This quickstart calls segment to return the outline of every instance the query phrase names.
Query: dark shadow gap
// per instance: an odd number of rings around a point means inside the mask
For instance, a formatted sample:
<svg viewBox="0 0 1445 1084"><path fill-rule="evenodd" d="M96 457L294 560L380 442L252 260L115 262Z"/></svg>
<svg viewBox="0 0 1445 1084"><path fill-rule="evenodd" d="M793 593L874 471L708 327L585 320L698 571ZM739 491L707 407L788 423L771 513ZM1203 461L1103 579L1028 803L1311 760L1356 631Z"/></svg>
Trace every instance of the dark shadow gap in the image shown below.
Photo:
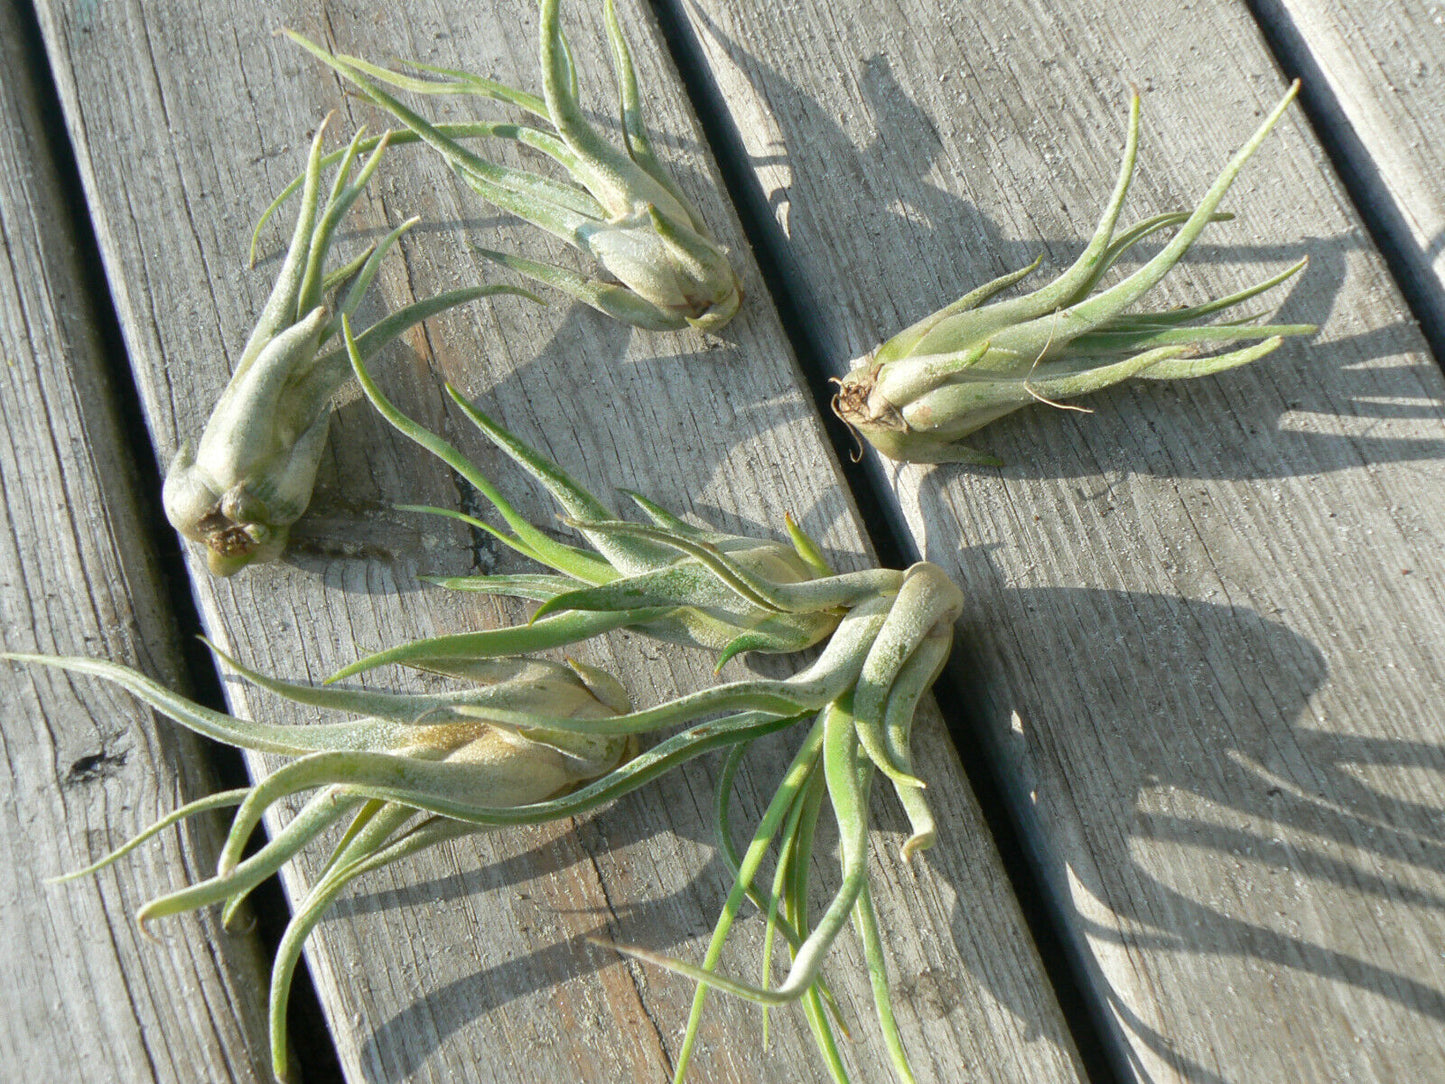
<svg viewBox="0 0 1445 1084"><path fill-rule="evenodd" d="M920 559L917 549L896 505L882 496L889 490L881 457L869 454L857 462L858 442L832 412L830 374L819 347L808 335L802 300L808 293L791 279L781 237L764 194L747 168L748 156L718 87L709 77L706 61L682 11L666 0L653 0L651 6L754 254L767 289L826 428L867 534L883 565L902 568ZM1008 804L998 766L979 757L961 757L969 783L979 803L1087 1076L1098 1084L1116 1084L1134 1078L1125 1048L1118 1042L1108 1007L1088 982L1086 966L1073 941L1063 934L1067 927L1065 905L1051 896L1036 858L1024 844L1022 829ZM982 724L966 712L943 712L957 748L981 748ZM960 667L951 666L939 680L946 694L938 699L966 705L968 693L956 675Z"/></svg>
<svg viewBox="0 0 1445 1084"><path fill-rule="evenodd" d="M59 184L59 196L74 234L76 260L102 350L102 360L116 395L116 407L126 454L131 457L136 477L144 483L135 489L140 521L151 526L148 539L162 571L163 606L170 615L189 688L184 691L206 707L228 710L214 659L198 639L203 629L177 536L169 529L161 505L159 480L162 476L144 419L140 396L127 356L119 316L112 299L57 86L34 4L16 5L30 70L22 74L34 87L42 121L52 138L45 140ZM310 1040L294 1049L297 1079L313 1084L339 1084L345 1078L304 959L293 982L288 1018L290 1035ZM289 917L289 905L278 881L272 877L252 892L250 909L257 919L256 934L272 958ZM240 751L199 737L209 748L209 767L219 790L246 786L251 783Z"/></svg>
<svg viewBox="0 0 1445 1084"><path fill-rule="evenodd" d="M1246 0L1246 6L1286 79L1300 78L1302 84L1299 102L1323 150L1418 325L1437 363L1445 368L1445 299L1427 262L1418 265L1408 254L1418 247L1405 220L1389 195L1387 185L1330 87L1326 76L1280 0Z"/></svg>

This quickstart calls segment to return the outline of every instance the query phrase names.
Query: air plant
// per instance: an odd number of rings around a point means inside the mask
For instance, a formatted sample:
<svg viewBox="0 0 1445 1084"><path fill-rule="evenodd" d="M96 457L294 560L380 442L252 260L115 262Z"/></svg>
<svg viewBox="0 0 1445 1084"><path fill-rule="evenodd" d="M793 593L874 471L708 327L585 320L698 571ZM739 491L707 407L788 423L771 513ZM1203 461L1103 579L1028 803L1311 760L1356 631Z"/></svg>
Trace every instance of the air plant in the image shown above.
<svg viewBox="0 0 1445 1084"><path fill-rule="evenodd" d="M1021 297L985 306L992 296L1024 279L1041 261L987 283L891 338L841 380L832 406L839 417L884 455L900 460L998 465L1000 460L959 443L963 438L1004 415L1036 401L1052 405L1133 377L1159 380L1198 377L1250 363L1280 347L1285 336L1313 334L1314 325L1258 325L1249 317L1218 323L1197 323L1200 319L1224 312L1287 280L1306 265L1304 260L1240 292L1191 307L1151 313L1125 313L1178 263L1208 224L1231 217L1215 211L1240 170L1264 140L1298 92L1298 81L1221 172L1192 213L1159 214L1116 235L1116 223L1132 177L1139 138L1139 97L1132 96L1126 145L1118 181L1094 235L1076 262L1050 284ZM1145 238L1177 225L1178 231L1163 249L1119 283L1099 290L1100 279L1125 252Z"/></svg>
<svg viewBox="0 0 1445 1084"><path fill-rule="evenodd" d="M279 726L232 716L194 703L128 667L85 658L0 653L0 658L95 676L117 684L184 727L233 746L296 758L250 787L212 794L178 809L91 866L59 879L65 881L95 873L171 825L206 811L238 806L214 877L149 901L137 913L139 923L219 903L228 923L253 889L334 824L350 816L350 824L285 930L273 965L269 1013L273 1067L278 1079L287 1079L286 1012L291 982L305 939L341 891L358 877L446 840L500 826L537 823L583 814L714 748L731 746L792 724L791 718L753 712L690 727L636 756L636 739L604 724L628 711L627 694L612 675L580 663L508 658L480 658L427 667L470 684L461 690L420 694L309 686L269 678L241 666L213 647L215 653L255 685L299 704L363 716L349 721ZM270 841L248 857L242 854L266 810L283 799L307 791L316 792Z"/></svg>
<svg viewBox="0 0 1445 1084"><path fill-rule="evenodd" d="M351 371L345 350L333 346L343 318L355 312L387 252L419 219L409 219L346 264L330 272L324 268L338 223L368 183L387 147L388 135L369 141L371 152L352 182L351 173L365 139L360 131L341 155L331 190L322 201L322 122L313 140L302 187L301 207L287 254L271 295L195 448L184 443L171 463L164 485L163 502L167 518L185 537L204 546L210 572L227 577L252 562L275 560L283 552L291 527L309 504L328 431L332 396ZM358 348L368 357L416 323L456 305L499 292L530 294L503 285L454 290L407 306L374 324L358 338ZM333 292L337 300L330 307L324 298Z"/></svg>
<svg viewBox="0 0 1445 1084"><path fill-rule="evenodd" d="M611 0L605 0L604 15L619 92L624 149L619 150L590 125L578 101L576 75L560 25L558 0L542 0L540 18L540 57L543 79L542 98L469 73L414 63L406 66L429 77L395 73L350 56L332 54L290 30L291 39L318 57L440 154L472 189L491 203L560 238L595 259L605 276L592 279L570 270L483 249L485 255L516 272L549 285L606 314L645 330L674 330L691 325L705 332L718 330L734 316L742 300L742 288L725 252L654 152L643 119L635 70ZM472 95L506 102L550 124L551 131L523 125L434 125L384 90L382 84L417 93ZM575 183L569 184L489 161L464 147L458 140L478 134L506 138L544 153L560 165Z"/></svg>
<svg viewBox="0 0 1445 1084"><path fill-rule="evenodd" d="M638 494L629 494L652 522L644 525L618 519L558 467L450 390L452 397L489 439L549 490L570 515L565 521L589 542L591 551L562 543L530 524L458 450L405 416L382 395L357 355L352 358L363 392L397 429L435 453L494 505L510 532L446 509L411 508L461 519L552 569L553 573L435 579L439 585L540 601L529 625L432 638L370 656L342 670L331 681L393 661L428 667L458 659L563 646L619 627L721 649L724 660L744 650L794 651L823 642L819 657L790 678L738 680L687 694L664 704L585 725L591 734L640 735L722 715L727 726L770 719L781 725L815 720L743 855L734 848L729 812L730 783L756 736L734 742L718 791L717 813L720 844L734 872L734 885L701 965L674 960L636 946L615 946L621 951L683 973L701 983L676 1068L677 1081L685 1076L707 988L714 987L768 1006L800 1000L834 1079L847 1079L833 1037L821 968L834 941L851 917L862 938L881 1026L900 1079L912 1080L890 1006L881 939L868 891L868 795L875 769L890 780L913 830L901 850L906 860L933 843L937 832L921 779L912 768L911 737L915 709L947 660L964 597L939 567L923 561L902 572L882 568L832 575L816 545L789 519L792 547L692 526ZM753 985L715 973L722 947L745 898L767 913L764 985ZM841 833L841 886L815 924L807 914L808 876L813 835L826 797ZM779 986L766 985L766 965L777 933L787 941L793 962ZM760 866L775 842L780 853L771 887L758 884ZM534 723L526 714L492 716L519 729Z"/></svg>
<svg viewBox="0 0 1445 1084"><path fill-rule="evenodd" d="M731 748L719 784L715 812L720 848L735 877L701 964L674 959L636 945L609 945L618 951L690 977L700 983L675 1066L675 1082L684 1080L699 1029L707 990L710 986L768 1007L800 1001L834 1080L847 1080L830 1021L831 1003L821 972L830 950L850 918L862 940L880 1027L900 1081L914 1079L892 1013L882 939L868 889L869 792L876 770L888 777L912 828L901 852L906 861L936 841L936 825L911 758L911 734L917 706L946 663L964 597L936 565L920 563L895 576L895 588L877 591L849 608L816 660L790 678L741 680L692 692L660 705L589 723L556 723L598 735L636 735L681 726L689 728L669 741L686 741L709 726L728 727ZM731 783L766 722L789 726L814 720L742 854L735 847L730 811ZM746 899L767 915L762 983L754 984L717 973L723 945ZM826 800L838 825L840 883L827 907L815 922L808 913L808 889L813 837ZM707 562L717 576L763 594L769 588L717 556ZM767 984L776 936L786 941L792 961L781 983ZM522 729L536 721L525 713L493 712L489 718ZM770 885L760 883L761 866L774 845L779 853Z"/></svg>
<svg viewBox="0 0 1445 1084"><path fill-rule="evenodd" d="M100 870L165 828L197 813L237 806L214 877L146 903L140 922L219 903L228 922L256 886L344 817L351 822L282 936L273 967L269 1010L273 1069L284 1080L287 1067L285 1021L290 985L304 941L333 901L357 877L446 840L481 830L582 815L713 749L729 750L715 807L721 846L735 879L702 964L673 960L636 946L614 947L700 981L676 1071L679 1081L688 1067L708 987L770 1005L800 1000L834 1079L846 1080L829 1015L836 1012L820 971L832 945L851 918L863 941L880 1023L900 1079L913 1079L890 1006L882 942L868 890L868 792L876 769L890 778L912 827L904 858L932 844L936 830L909 748L915 708L945 663L963 598L934 564L831 575L815 544L790 522L793 547L696 528L638 496L651 525L617 520L557 467L473 409L482 430L553 492L594 549L567 546L529 524L455 449L422 430L382 398L364 365L361 345L344 314L340 326L347 355L367 394L393 423L463 472L494 504L512 533L469 520L553 569L552 575L481 577L467 588L541 600L537 618L524 627L433 639L361 660L343 674L395 661L471 683L466 688L424 693L378 691L294 683L265 677L212 650L249 682L298 704L361 716L348 721L286 726L248 720L197 705L126 666L83 658L0 654L0 658L96 676L119 685L175 721L201 734L246 749L296 758L251 786L208 796L180 808L72 878ZM743 679L691 692L650 708L634 711L614 678L590 667L514 657L520 651L569 645L624 625L668 639L708 644L728 655L748 649L788 651L823 643L817 658L789 679ZM735 849L729 811L731 783L755 739L814 720L744 854ZM716 973L721 949L745 899L767 912L764 981L757 986ZM806 910L812 839L826 799L841 832L840 886L816 922ZM281 800L316 792L267 844L247 857L243 851L265 813ZM775 987L767 983L767 968L780 935L793 955L786 977ZM779 853L771 886L759 883L759 870L775 842ZM665 732L655 744L638 753L638 738Z"/></svg>

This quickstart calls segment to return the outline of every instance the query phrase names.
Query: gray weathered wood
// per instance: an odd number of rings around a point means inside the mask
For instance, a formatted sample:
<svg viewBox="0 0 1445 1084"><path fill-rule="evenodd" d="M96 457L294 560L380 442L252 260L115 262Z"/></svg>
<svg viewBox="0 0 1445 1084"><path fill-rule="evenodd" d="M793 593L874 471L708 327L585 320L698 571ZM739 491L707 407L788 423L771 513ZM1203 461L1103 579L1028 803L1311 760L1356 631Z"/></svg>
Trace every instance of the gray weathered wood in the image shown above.
<svg viewBox="0 0 1445 1084"><path fill-rule="evenodd" d="M216 854L216 825L207 822L147 847L112 872L62 886L44 880L85 866L188 797L210 787L201 743L168 729L157 733L149 713L111 690L3 662L0 666L0 932L0 986L7 1000L0 1021L0 1064L8 1081L253 1081L266 1079L261 957L253 936L224 933L210 917L158 942L142 936L131 916L140 903L201 872ZM145 524L138 517L136 478L124 455L114 396L49 143L36 93L33 64L14 4L0 8L0 274L0 620L0 651L100 654L131 663L176 684L182 681L177 643Z"/></svg>
<svg viewBox="0 0 1445 1084"><path fill-rule="evenodd" d="M1247 369L1200 382L1121 388L1089 399L1090 415L1036 406L986 429L975 442L1007 460L1002 470L873 466L925 556L956 571L968 594L963 655L980 741L1010 780L1011 798L1114 1023L1117 1048L1141 1079L1387 1081L1438 1077L1445 1051L1442 695L1445 691L1445 434L1442 378L1315 145L1295 117L1270 139L1226 202L1239 219L1213 229L1161 296L1162 307L1225 292L1308 252L1313 264L1282 305L1285 319L1320 321L1321 332ZM898 0L871 6L867 18L830 1L680 3L773 217L768 229L818 348L839 375L891 333L1040 252L1057 271L1089 235L1117 168L1129 82L1145 91L1141 165L1125 220L1188 206L1284 89L1242 5L1069 2L950 5Z"/></svg>
<svg viewBox="0 0 1445 1084"><path fill-rule="evenodd" d="M1414 288L1409 292L1436 336L1445 336L1445 110L1445 4L1412 0L1320 2L1316 0L1255 0L1254 10L1304 78L1321 126L1337 154L1342 154Z"/></svg>
<svg viewBox="0 0 1445 1084"><path fill-rule="evenodd" d="M665 1075L692 995L692 983L626 964L580 940L590 932L696 957L727 886L706 827L716 764L703 764L579 824L475 838L377 875L346 899L313 940L312 964L345 1069L352 1080L643 1080ZM537 85L532 5L445 2L378 15L369 5L282 5L241 18L221 3L40 4L40 15L146 411L162 459L198 429L267 290L283 228L267 231L269 256L253 274L241 268L250 222L299 167L309 131L338 102L352 123L376 118L342 97L331 75L271 31L283 22L368 57L403 55ZM501 466L444 406L436 374L447 376L602 492L623 484L733 528L778 531L788 510L845 562L858 562L863 543L813 412L755 272L747 271L752 303L719 343L689 335L646 337L562 303L540 311L512 298L435 321L378 365L386 386L409 410L451 434L501 475ZM249 663L282 676L318 679L358 654L420 635L518 619L521 613L422 587L418 572L457 572L506 558L434 521L388 511L393 500L457 506L454 479L380 424L353 394L339 408L315 505L288 560L218 583L191 565L208 631ZM1076 1079L1072 1047L956 759L931 716L921 738L948 839L915 869L899 864L893 833L877 847L878 896L893 953L901 1023L923 1079ZM414 212L426 221L384 271L378 292L385 307L492 274L467 250L466 239L565 260L533 231L498 221L429 156L398 150L347 229L371 233ZM771 1050L761 1050L757 1012L719 997L711 1005L697 1077L710 1080L790 1080L822 1073L798 1012L774 1013ZM713 186L716 180L653 29L625 4L643 82L658 91L651 114L667 158L745 262L746 251ZM582 656L616 669L641 703L711 680L706 657L620 636ZM888 1077L855 947L843 945L830 976L858 1039L845 1052L863 1081ZM567 13L574 58L589 90L610 87L598 5ZM756 815L772 786L765 755L740 788L740 813ZM753 967L760 929L752 923L727 961L734 973ZM290 721L302 716L236 688L236 707ZM523 510L544 521L555 513L510 475L503 479ZM294 897L315 869L314 860L286 882ZM877 815L897 833L901 815L881 805Z"/></svg>

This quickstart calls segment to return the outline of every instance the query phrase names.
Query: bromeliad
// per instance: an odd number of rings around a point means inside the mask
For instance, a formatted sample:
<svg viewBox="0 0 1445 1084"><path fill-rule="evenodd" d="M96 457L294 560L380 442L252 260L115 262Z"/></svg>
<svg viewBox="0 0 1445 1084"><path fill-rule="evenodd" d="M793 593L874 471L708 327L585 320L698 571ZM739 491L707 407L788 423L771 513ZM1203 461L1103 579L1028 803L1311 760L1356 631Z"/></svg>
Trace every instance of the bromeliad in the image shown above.
<svg viewBox="0 0 1445 1084"><path fill-rule="evenodd" d="M364 143L360 132L343 153L330 192L322 203L322 122L313 141L304 178L301 205L290 246L269 299L195 448L184 443L171 463L164 485L163 502L168 521L187 538L204 546L210 572L227 577L252 562L275 560L283 552L291 526L308 507L327 436L333 395L351 371L345 350L333 347L342 319L355 311L387 252L419 219L409 219L345 265L329 272L324 268L337 225L372 177L386 148L388 136L371 141L372 151L352 183L349 176ZM381 320L357 338L358 348L368 357L416 323L456 305L499 291L529 295L512 287L486 286L450 291L410 305ZM335 292L335 307L325 305L325 295Z"/></svg>
<svg viewBox="0 0 1445 1084"><path fill-rule="evenodd" d="M529 625L433 638L373 655L343 670L333 680L390 662L429 666L469 658L563 646L624 626L662 638L721 649L723 661L744 650L787 652L822 643L820 656L789 679L743 679L689 693L664 704L585 725L591 734L636 735L669 728L756 725L768 719L780 726L815 720L742 856L734 848L729 814L731 781L755 737L735 740L717 795L718 838L736 876L704 961L697 966L628 945L620 950L684 973L701 983L675 1073L682 1080L698 1030L705 992L710 985L769 1006L800 999L834 1079L844 1079L820 973L831 946L851 918L861 935L881 1026L900 1079L912 1079L889 1003L882 944L868 889L868 793L876 770L887 776L913 829L902 850L905 859L932 844L937 832L922 780L913 767L911 737L916 709L949 655L964 596L937 566L923 561L902 572L880 569L832 575L815 543L789 520L792 545L723 534L689 524L645 498L629 494L653 522L645 525L620 520L558 467L452 391L453 398L487 437L553 494L591 549L568 546L530 524L458 449L405 417L377 388L356 352L352 357L362 389L387 419L469 481L496 508L508 531L454 510L414 509L460 518L553 570L550 574L461 577L433 580L444 586L541 602ZM753 985L716 974L722 946L745 898L768 914L768 947L780 932L793 955L787 975L777 987ZM816 924L807 913L809 855L826 797L842 837L840 886ZM757 883L760 867L774 844L779 852L771 887ZM539 724L524 713L490 716L517 729Z"/></svg>
<svg viewBox="0 0 1445 1084"><path fill-rule="evenodd" d="M295 758L255 784L191 802L76 876L103 868L158 831L198 812L238 806L214 877L153 900L138 913L141 921L220 903L228 920L254 888L339 820L351 822L285 931L273 966L270 1011L273 1067L280 1078L286 1073L285 1016L290 985L303 943L339 893L357 877L445 840L503 825L535 823L586 813L715 748L728 751L715 805L720 847L735 877L704 961L695 965L628 945L617 949L689 975L700 983L676 1068L679 1081L687 1070L709 986L771 1006L800 1000L833 1078L846 1081L830 1015L838 1013L821 975L831 948L850 919L859 931L882 1032L901 1081L913 1079L890 1004L882 940L869 893L869 791L876 771L889 778L912 827L904 858L932 844L937 830L910 750L915 711L947 658L964 597L934 564L831 575L816 545L791 523L792 546L698 529L637 496L652 524L619 521L556 466L472 408L468 412L493 441L552 491L593 548L570 547L532 526L453 448L414 424L381 396L362 361L360 344L344 314L340 328L349 360L368 395L390 421L468 477L497 508L509 531L467 520L553 569L552 574L487 577L445 585L540 600L538 616L527 626L432 639L363 659L343 675L395 661L472 683L461 690L408 693L298 684L265 677L222 657L249 682L299 704L361 716L347 721L288 726L252 721L199 706L125 666L82 658L0 655L110 680L195 732L247 749ZM725 658L744 650L790 651L821 644L819 656L788 679L748 678L693 691L652 707L631 711L625 692L612 677L583 665L516 658L516 652L571 645L618 626L720 649ZM730 813L732 781L756 739L813 720L744 854L735 849ZM717 973L721 950L745 900L767 913L763 984L755 985ZM813 837L827 805L841 836L839 885L816 922L806 909ZM315 793L270 841L248 857L243 851L267 810L286 797ZM767 981L775 942L781 936L793 958L780 984ZM759 874L773 847L778 853L770 885ZM636 751L641 735L660 736L646 751Z"/></svg>
<svg viewBox="0 0 1445 1084"><path fill-rule="evenodd" d="M1132 177L1139 138L1139 98L1133 95L1123 162L1116 186L1095 233L1078 260L1052 283L1025 296L989 305L983 303L1035 270L1040 262L992 281L891 338L841 380L832 406L839 417L883 454L899 460L999 465L1000 460L959 443L963 438L1004 415L1036 401L1053 404L1135 377L1161 380L1203 376L1252 362L1279 347L1285 336L1313 334L1314 325L1257 325L1249 318L1211 324L1196 321L1228 310L1287 280L1306 265L1303 260L1252 287L1200 305L1161 312L1128 314L1124 311L1158 283L1185 254L1208 224L1230 217L1215 212L1239 171L1268 135L1298 91L1297 82L1217 177L1193 213L1159 214L1116 235L1116 223ZM1160 252L1114 286L1098 290L1101 277L1129 248L1159 231L1178 226L1178 232Z"/></svg>
<svg viewBox="0 0 1445 1084"><path fill-rule="evenodd" d="M564 240L595 259L607 277L591 279L570 270L483 249L485 255L519 273L556 288L612 317L647 330L674 330L689 326L716 332L734 316L742 300L742 288L724 250L711 235L702 218L655 155L643 119L635 69L611 0L604 3L604 18L619 90L624 149L610 144L588 121L578 101L576 75L560 25L559 0L543 0L540 18L542 98L469 73L416 64L408 66L430 78L394 73L352 56L333 55L291 30L285 33L353 84L362 94L406 126L412 134L438 151L472 189L491 203ZM506 102L551 124L551 131L518 124L435 125L385 91L383 84L417 93L473 95ZM486 160L464 147L459 139L484 135L508 138L548 155L570 174L572 185Z"/></svg>
<svg viewBox="0 0 1445 1084"><path fill-rule="evenodd" d="M437 843L488 828L575 816L617 797L704 751L777 729L787 722L756 715L694 728L635 757L635 740L595 728L629 709L626 693L612 675L580 664L521 659L479 659L432 668L469 683L458 691L418 694L311 686L270 679L226 659L245 679L298 704L362 716L349 721L279 726L232 716L191 702L128 667L84 658L5 654L1 658L92 675L118 684L163 714L196 732L238 747L296 758L249 788L221 792L192 802L168 815L100 861L61 880L97 872L170 825L207 810L238 806L214 877L149 901L137 914L140 923L210 905L224 903L223 918L229 920L252 890L336 822L349 817L349 826L285 930L273 967L270 997L271 1056L277 1078L287 1078L286 1011L290 985L303 943L337 895L357 877ZM316 792L268 843L247 857L243 852L266 810L285 797L309 791ZM525 728L498 721L507 717L526 717Z"/></svg>

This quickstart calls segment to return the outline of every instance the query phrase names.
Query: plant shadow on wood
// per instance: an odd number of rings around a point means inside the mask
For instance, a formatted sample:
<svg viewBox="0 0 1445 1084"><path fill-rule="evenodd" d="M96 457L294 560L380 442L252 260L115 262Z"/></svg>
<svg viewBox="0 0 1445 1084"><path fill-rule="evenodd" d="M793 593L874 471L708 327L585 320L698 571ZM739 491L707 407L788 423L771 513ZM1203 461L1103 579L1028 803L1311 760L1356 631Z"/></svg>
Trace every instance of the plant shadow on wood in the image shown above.
<svg viewBox="0 0 1445 1084"><path fill-rule="evenodd" d="M1357 267L1372 245L1363 230L1275 243L1239 244L1227 239L1276 227L1249 207L1248 175L1224 207L1240 213L1240 221L1215 226L1164 283L1168 302L1189 303L1230 290L1307 255L1312 263L1300 281L1263 299L1263 309L1275 302L1279 322L1318 322L1321 332L1244 368L1194 381L1137 381L1077 400L1092 415L1036 404L991 424L968 442L1003 459L1015 477L1055 478L1093 472L1092 454L1127 458L1129 470L1166 476L1233 479L1278 477L1445 456L1437 425L1443 410L1435 364L1402 305L1400 322L1361 329L1330 326L1329 317L1345 298L1381 288ZM1038 281L1070 263L1084 247L1085 237L1013 240L980 207L945 190L929 178L953 168L933 115L900 84L887 55L865 57L852 79L871 120L872 141L860 143L827 107L731 37L695 4L688 15L750 81L780 130L781 150L751 158L749 167L767 177L782 169L791 180L762 195L769 213L756 224L769 235L761 249L781 261L784 284L831 374L840 375L885 339L979 285L1046 254ZM1135 434L1141 413L1150 429L1170 435L1140 455ZM1164 209L1141 204L1125 206L1125 222ZM1125 274L1158 249L1146 245L1122 263ZM1148 169L1151 143L1147 126L1140 159ZM833 253L827 262L809 258L809 252ZM1122 127L1099 138L1122 141ZM1110 181L1100 180L1100 204Z"/></svg>
<svg viewBox="0 0 1445 1084"><path fill-rule="evenodd" d="M1216 990L1241 982L1298 984L1304 1004L1334 1001L1337 1019L1380 999L1432 1029L1445 1023L1445 997L1435 946L1415 943L1445 923L1445 744L1391 736L1410 728L1382 717L1361 725L1328 716L1328 662L1315 644L1250 609L1145 593L1066 588L976 591L965 615L953 675L982 732L959 736L962 744L984 741L1004 768L1009 802L1023 822L1028 847L1067 922L1094 989L1132 1040L1190 1080L1225 1084L1225 1079L1185 1054L1172 1036L1138 1015L1135 994L1115 989L1096 957L1118 951L1187 957L1179 969ZM1269 1012L1289 1012L1291 999L1255 1004L1242 992L1237 1004L1214 1006L1214 1025L1249 1031L1290 1026ZM1025 672L1041 659L1082 661L1039 700L1021 704L1008 690L1041 689Z"/></svg>

